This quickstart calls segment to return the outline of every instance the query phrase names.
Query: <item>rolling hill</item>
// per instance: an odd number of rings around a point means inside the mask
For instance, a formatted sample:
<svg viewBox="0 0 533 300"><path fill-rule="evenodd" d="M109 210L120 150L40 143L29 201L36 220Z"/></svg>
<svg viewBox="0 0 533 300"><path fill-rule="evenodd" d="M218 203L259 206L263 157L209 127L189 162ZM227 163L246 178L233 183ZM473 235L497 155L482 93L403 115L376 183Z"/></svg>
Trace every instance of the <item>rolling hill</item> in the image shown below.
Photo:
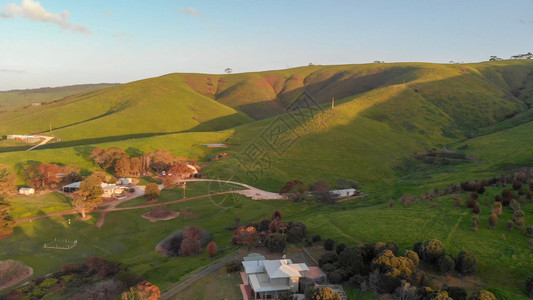
<svg viewBox="0 0 533 300"><path fill-rule="evenodd" d="M200 144L225 143L232 145L223 151L231 154L232 158L215 163L206 163L206 172L212 176L229 177L234 176L275 191L287 180L299 178L309 183L323 179L334 185L339 180L356 181L372 191L382 190L383 184L393 186L398 176L399 167L416 152L444 146L479 134L495 132L504 128L499 124L508 123L506 129L530 121L533 84L533 63L529 61L502 61L466 65L450 64L407 63L301 67L286 70L224 75L192 74L170 74L73 96L50 104L4 112L0 121L0 135L40 132L46 132L52 123L52 134L61 139L27 155L50 161L57 159L49 157L56 149L79 156L80 150L98 146L134 147L146 152L161 146L205 162L210 156L220 153L221 149L207 149ZM262 155L263 160L250 159L251 148ZM2 146L0 141L0 151L9 152L17 149ZM5 153L0 156L17 156L17 153ZM298 117L299 112L309 115ZM335 107L330 107L334 97ZM295 109L311 105L311 108Z"/></svg>

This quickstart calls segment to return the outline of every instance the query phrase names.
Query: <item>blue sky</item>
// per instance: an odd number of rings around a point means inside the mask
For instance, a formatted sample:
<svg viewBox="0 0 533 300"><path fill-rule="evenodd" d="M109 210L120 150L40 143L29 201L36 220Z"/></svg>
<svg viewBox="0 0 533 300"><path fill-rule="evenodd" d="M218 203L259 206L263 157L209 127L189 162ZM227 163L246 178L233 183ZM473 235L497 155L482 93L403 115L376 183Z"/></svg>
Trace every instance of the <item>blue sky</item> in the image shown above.
<svg viewBox="0 0 533 300"><path fill-rule="evenodd" d="M447 1L441 0L394 1L367 0L291 1L216 0L210 1L148 1L0 0L0 90L106 82L127 82L174 72L222 73L226 67L232 67L235 73L287 68L310 64L340 64L365 63L380 60L387 62L477 62L487 60L491 54L506 58L515 54L533 51L533 0L494 1L490 0Z"/></svg>

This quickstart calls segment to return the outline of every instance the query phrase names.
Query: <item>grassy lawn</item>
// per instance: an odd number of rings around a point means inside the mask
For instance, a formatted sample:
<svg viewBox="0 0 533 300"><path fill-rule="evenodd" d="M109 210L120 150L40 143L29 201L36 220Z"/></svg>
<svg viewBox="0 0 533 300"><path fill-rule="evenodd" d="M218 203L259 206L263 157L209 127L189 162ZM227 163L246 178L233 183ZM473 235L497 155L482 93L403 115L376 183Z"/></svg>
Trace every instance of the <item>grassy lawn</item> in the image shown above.
<svg viewBox="0 0 533 300"><path fill-rule="evenodd" d="M238 285L243 283L239 273L235 273L227 274L224 267L217 271L197 281L186 289L182 291L172 299L187 299L192 300L215 299L242 299L242 294Z"/></svg>
<svg viewBox="0 0 533 300"><path fill-rule="evenodd" d="M188 182L187 184L185 193L186 197L192 197L227 191L232 191L245 189L242 186L224 183L220 184L217 182ZM183 189L178 186L171 189L165 189L161 191L161 195L156 203L162 203L176 200L183 199L184 193ZM118 207L131 207L145 205L149 203L143 197L139 197L120 204ZM224 197L232 200L233 200L234 196L228 195ZM228 202L225 206L231 205ZM220 200L224 198L216 198ZM241 195L238 196L239 200Z"/></svg>
<svg viewBox="0 0 533 300"><path fill-rule="evenodd" d="M71 210L72 208L70 204L71 199L63 194L56 192L52 192L41 196L15 196L8 198L12 208L12 215L14 219L28 218L29 217L44 215L60 211Z"/></svg>

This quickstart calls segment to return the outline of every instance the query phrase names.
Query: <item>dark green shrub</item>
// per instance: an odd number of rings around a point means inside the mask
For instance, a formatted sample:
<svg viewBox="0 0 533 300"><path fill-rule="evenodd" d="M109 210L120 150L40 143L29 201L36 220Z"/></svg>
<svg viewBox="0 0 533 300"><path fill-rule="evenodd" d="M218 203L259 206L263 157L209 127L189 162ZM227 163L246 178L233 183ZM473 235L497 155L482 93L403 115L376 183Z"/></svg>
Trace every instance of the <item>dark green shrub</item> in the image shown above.
<svg viewBox="0 0 533 300"><path fill-rule="evenodd" d="M527 295L531 298L533 298L533 275L526 279L526 291Z"/></svg>
<svg viewBox="0 0 533 300"><path fill-rule="evenodd" d="M457 271L464 275L471 275L475 274L477 266L477 260L475 256L472 252L468 251L461 251L458 256L456 261L456 265Z"/></svg>
<svg viewBox="0 0 533 300"><path fill-rule="evenodd" d="M321 266L321 267L327 264L332 264L338 261L338 255L335 253L326 253L322 255L321 255L319 259L318 260L319 266Z"/></svg>
<svg viewBox="0 0 533 300"><path fill-rule="evenodd" d="M455 262L453 258L449 255L447 255L440 258L439 257L438 264L438 269L441 274L447 274L454 271L455 269Z"/></svg>
<svg viewBox="0 0 533 300"><path fill-rule="evenodd" d="M339 243L335 248L335 249L336 252L339 256L341 252L346 248L346 244L342 243Z"/></svg>
<svg viewBox="0 0 533 300"><path fill-rule="evenodd" d="M467 300L467 293L464 287L452 286L451 287L447 287L445 290L448 292L448 296L454 299L455 300Z"/></svg>
<svg viewBox="0 0 533 300"><path fill-rule="evenodd" d="M239 260L235 260L225 264L225 268L227 273L229 273L240 272L242 269L242 264Z"/></svg>
<svg viewBox="0 0 533 300"><path fill-rule="evenodd" d="M421 252L422 252L421 258L425 261L434 265L436 265L439 259L445 255L446 251L445 247L444 246L441 241L434 239L433 239L426 241L422 246Z"/></svg>
<svg viewBox="0 0 533 300"><path fill-rule="evenodd" d="M312 239L313 243L319 242L321 240L321 236L318 234L316 234L312 236Z"/></svg>
<svg viewBox="0 0 533 300"><path fill-rule="evenodd" d="M325 241L324 239L324 249L330 251L334 249L335 241L333 239L329 238L328 237Z"/></svg>
<svg viewBox="0 0 533 300"><path fill-rule="evenodd" d="M286 247L287 243L285 237L282 235L278 233L273 233L268 236L268 237L265 242L265 245L267 249L272 252L283 252Z"/></svg>

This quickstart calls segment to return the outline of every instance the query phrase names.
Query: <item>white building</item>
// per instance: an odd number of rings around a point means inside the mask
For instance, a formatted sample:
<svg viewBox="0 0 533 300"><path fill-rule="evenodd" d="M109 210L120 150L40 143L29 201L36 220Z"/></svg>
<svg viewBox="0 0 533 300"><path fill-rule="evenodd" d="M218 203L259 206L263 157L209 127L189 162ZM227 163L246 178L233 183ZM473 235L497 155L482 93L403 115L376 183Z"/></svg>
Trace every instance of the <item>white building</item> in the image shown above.
<svg viewBox="0 0 533 300"><path fill-rule="evenodd" d="M102 193L101 197L105 197L107 198L112 197L123 194L123 189L119 186L115 184L100 183L103 190L103 195ZM71 193L76 191L80 189L81 181L77 182L76 182L63 186L63 191L66 192Z"/></svg>
<svg viewBox="0 0 533 300"><path fill-rule="evenodd" d="M268 297L277 298L285 291L297 292L300 278L305 277L307 272L309 269L307 265L303 263L297 264L293 264L290 259L283 259L279 260L257 260L243 261L242 264L244 266L246 278L252 290L254 297L255 298L259 297L264 299Z"/></svg>
<svg viewBox="0 0 533 300"><path fill-rule="evenodd" d="M19 189L19 194L24 195L33 195L35 194L35 190L32 188L26 187L24 187Z"/></svg>
<svg viewBox="0 0 533 300"><path fill-rule="evenodd" d="M360 194L359 193L356 189L352 188L348 189L334 190L332 190L329 192L333 195L340 198L344 197L348 197L356 195Z"/></svg>

